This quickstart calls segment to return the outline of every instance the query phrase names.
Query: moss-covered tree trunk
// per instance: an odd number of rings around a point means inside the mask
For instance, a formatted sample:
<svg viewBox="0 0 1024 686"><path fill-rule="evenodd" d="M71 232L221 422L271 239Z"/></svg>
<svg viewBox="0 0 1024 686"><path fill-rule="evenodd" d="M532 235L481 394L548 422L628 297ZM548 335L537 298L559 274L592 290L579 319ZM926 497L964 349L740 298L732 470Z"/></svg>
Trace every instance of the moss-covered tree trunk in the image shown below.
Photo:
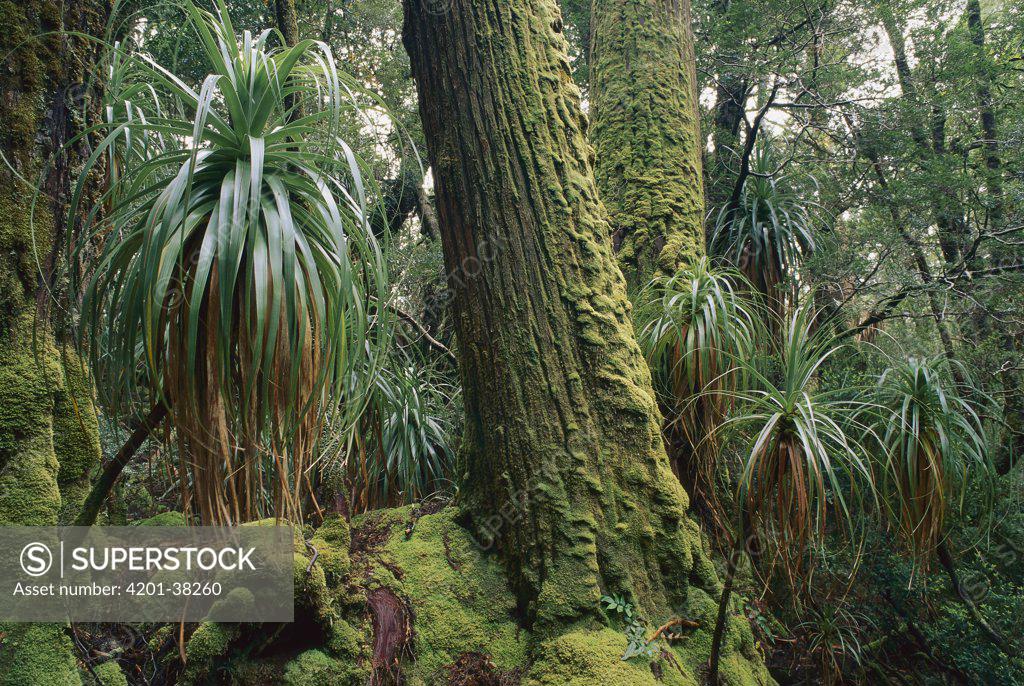
<svg viewBox="0 0 1024 686"><path fill-rule="evenodd" d="M689 0L592 0L590 82L592 138L596 151L595 176L612 225L613 245L630 290L644 285L654 274L671 274L705 252L702 150Z"/></svg>
<svg viewBox="0 0 1024 686"><path fill-rule="evenodd" d="M695 525L687 516L687 496L669 469L648 371L634 338L623 279L612 254L608 223L598 196L577 88L572 81L555 0L453 0L445 13L427 0L405 0L405 39L417 84L430 161L435 171L438 214L453 303L465 403L464 470L460 494L472 528L484 547L493 545L504 558L524 616L541 637L596 616L601 593L624 593L651 619L684 612L696 597L708 603L719 586Z"/></svg>
<svg viewBox="0 0 1024 686"><path fill-rule="evenodd" d="M0 137L7 164L0 166L0 525L53 525L70 518L84 494L89 470L99 461L99 442L90 384L81 362L62 336L62 308L53 306L49 298L62 253L59 247L69 231L64 216L68 185L77 155L58 155L49 166L45 163L77 133L90 66L98 46L66 33L74 31L102 35L109 7L101 0L0 0L0 55L4 59L0 103ZM13 625L0 628L0 683L13 686L70 685L79 680L70 642L63 627L52 625ZM34 185L42 184L32 211Z"/></svg>

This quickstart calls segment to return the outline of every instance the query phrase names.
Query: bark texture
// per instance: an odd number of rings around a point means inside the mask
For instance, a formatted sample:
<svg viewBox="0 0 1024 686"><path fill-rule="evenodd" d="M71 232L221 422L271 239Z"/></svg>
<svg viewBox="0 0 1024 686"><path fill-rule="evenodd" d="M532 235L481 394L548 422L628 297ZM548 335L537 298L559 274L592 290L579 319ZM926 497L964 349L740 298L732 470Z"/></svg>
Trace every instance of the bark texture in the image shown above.
<svg viewBox="0 0 1024 686"><path fill-rule="evenodd" d="M650 376L634 338L623 279L612 254L606 217L598 197L577 89L572 81L557 3L551 0L453 0L448 12L436 12L426 0L405 0L405 37L419 91L420 109L436 180L437 207L458 339L467 423L464 440L463 504L479 543L502 554L526 621L542 636L596 615L601 593L624 593L651 619L683 611L696 595L708 603L720 587L695 525L687 516L687 496L668 467Z"/></svg>
<svg viewBox="0 0 1024 686"><path fill-rule="evenodd" d="M75 149L48 162L80 128L82 111L89 101L86 85L99 46L68 34L73 31L102 35L109 9L102 0L0 0L0 20L6 28L0 37L0 57L4 59L0 83L0 139L6 164L0 167L0 524L53 525L72 516L86 490L88 473L99 461L99 442L90 382L78 356L63 341L60 308L50 307L49 293L57 285L62 243L69 231L64 215L69 180L80 151ZM0 625L0 685L65 686L80 682L71 646L62 626L50 625ZM37 183L42 188L33 208L33 189Z"/></svg>
<svg viewBox="0 0 1024 686"><path fill-rule="evenodd" d="M656 274L669 275L705 253L701 134L697 98L695 61L689 0L592 0L590 79L592 138L596 151L595 176L612 226L613 244L630 290L643 286Z"/></svg>

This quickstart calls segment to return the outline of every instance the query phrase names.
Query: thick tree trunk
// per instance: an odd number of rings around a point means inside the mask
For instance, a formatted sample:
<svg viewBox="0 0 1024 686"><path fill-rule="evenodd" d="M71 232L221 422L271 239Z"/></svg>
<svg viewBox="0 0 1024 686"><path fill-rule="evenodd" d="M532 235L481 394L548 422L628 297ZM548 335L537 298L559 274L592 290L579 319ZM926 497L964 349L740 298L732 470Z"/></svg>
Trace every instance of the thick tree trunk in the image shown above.
<svg viewBox="0 0 1024 686"><path fill-rule="evenodd" d="M596 151L595 176L612 226L614 246L630 292L645 285L656 274L672 274L705 252L701 133L697 100L695 60L689 0L596 0L592 1L590 79L592 138Z"/></svg>
<svg viewBox="0 0 1024 686"><path fill-rule="evenodd" d="M0 38L0 53L5 59L0 77L0 138L7 164L0 166L0 525L54 525L73 516L86 490L88 473L99 461L98 433L89 380L77 355L54 334L67 322L51 320L49 299L61 253L60 247L69 232L64 215L70 172L74 167L77 149L46 163L73 136L83 108L89 65L93 64L98 45L59 31L80 31L102 36L109 7L100 0L0 0L0 12L5 28ZM1 626L0 684L15 686L67 686L80 681L70 642L60 625L21 625ZM33 187L37 181L43 186L33 211Z"/></svg>
<svg viewBox="0 0 1024 686"><path fill-rule="evenodd" d="M405 37L419 91L420 109L436 183L437 208L453 303L465 400L464 473L460 493L472 527L482 544L495 547L505 560L527 622L542 636L596 614L601 593L624 593L652 620L684 609L696 584L717 595L718 583L701 546L698 529L686 514L687 496L668 468L649 373L633 336L623 279L611 251L608 222L597 194L578 91L572 81L557 3L552 0L452 0L446 13L428 0L405 0Z"/></svg>

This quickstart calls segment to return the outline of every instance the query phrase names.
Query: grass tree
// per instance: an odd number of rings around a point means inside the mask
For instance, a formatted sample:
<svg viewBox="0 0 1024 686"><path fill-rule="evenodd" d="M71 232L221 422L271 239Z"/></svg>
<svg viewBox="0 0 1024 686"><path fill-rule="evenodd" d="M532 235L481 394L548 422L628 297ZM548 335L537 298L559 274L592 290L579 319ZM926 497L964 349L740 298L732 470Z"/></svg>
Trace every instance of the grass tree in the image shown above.
<svg viewBox="0 0 1024 686"><path fill-rule="evenodd" d="M872 403L877 425L874 432L881 442L881 488L888 506L885 510L892 527L907 547L917 565L925 570L936 557L949 577L953 590L984 634L1009 657L1019 655L1019 650L984 618L973 599L960 582L948 544L949 524L952 515L962 509L970 487L974 484L989 498L993 473L984 425L977 411L945 373L943 361L918 358L896 362L879 377ZM980 391L972 389L973 395L978 396Z"/></svg>
<svg viewBox="0 0 1024 686"><path fill-rule="evenodd" d="M710 244L712 253L718 258L740 270L757 291L764 295L769 309L781 318L788 307L797 305L799 290L798 268L815 247L815 235L821 208L808 198L809 194L802 181L793 174L786 172L775 149L776 143L770 137L762 136L751 153L749 174L739 182L732 200L717 212Z"/></svg>
<svg viewBox="0 0 1024 686"><path fill-rule="evenodd" d="M667 421L666 432L672 446L670 454L674 469L692 496L708 509L712 517L720 516L722 510L716 492L720 445L718 429L735 400L735 393L744 388L748 376L740 360L749 359L754 353L760 319L753 306L736 287L745 281L739 272L713 267L706 257L668 278L657 278L641 293L636 318L640 343L652 372L656 392Z"/></svg>
<svg viewBox="0 0 1024 686"><path fill-rule="evenodd" d="M717 683L719 651L738 562L745 546L757 552L763 570L770 574L780 570L793 590L805 588L813 569L814 551L833 524L852 537L856 533L860 508L855 505L874 490L871 470L855 437L862 427L857 417L864 403L848 398L849 388L840 393L819 386L818 370L841 349L834 337L815 332L813 311L806 306L797 309L778 326L782 333L771 352L778 369L767 369L756 359L739 360L752 379L751 389L736 392L737 409L721 427L748 440L740 454L738 486L735 492L736 528L712 646L710 675L713 683Z"/></svg>
<svg viewBox="0 0 1024 686"><path fill-rule="evenodd" d="M367 409L360 418L355 431L349 431L343 422L339 429L328 423L321 451L323 463L340 468L348 509L353 513L411 503L450 489L454 471L454 449L450 441L454 433L452 405L457 402L458 392L420 358L395 350L374 377Z"/></svg>
<svg viewBox="0 0 1024 686"><path fill-rule="evenodd" d="M122 91L137 98L109 108L101 139L85 171L106 171L107 188L88 215L89 238L104 238L83 293L82 326L90 341L92 362L109 407L128 412L141 401L167 405L180 445L184 507L204 522L238 522L272 513L300 517L315 443L328 410L353 424L365 402L367 361L387 337L384 313L373 303L386 302L384 260L368 226L372 206L359 159L338 134L343 119L355 109L354 87L337 69L328 45L306 40L286 48L278 30L237 37L223 1L214 15L188 4L188 16L211 69L198 91L146 57L123 58L131 64ZM72 212L84 201L81 183L73 199ZM130 86L131 73L142 79Z"/></svg>

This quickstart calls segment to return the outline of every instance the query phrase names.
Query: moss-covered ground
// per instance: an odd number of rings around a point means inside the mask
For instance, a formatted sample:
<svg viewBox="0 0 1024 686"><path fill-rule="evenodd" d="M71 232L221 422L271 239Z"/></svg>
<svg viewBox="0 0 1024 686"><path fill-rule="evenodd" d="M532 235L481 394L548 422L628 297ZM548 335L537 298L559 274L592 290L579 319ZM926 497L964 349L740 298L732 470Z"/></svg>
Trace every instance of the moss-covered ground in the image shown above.
<svg viewBox="0 0 1024 686"><path fill-rule="evenodd" d="M695 592L686 614L702 626L670 643L659 641L654 656L622 660L628 645L627 635L614 619L571 626L561 635L539 639L522 625L503 567L493 555L483 552L459 523L457 509L450 507L431 512L417 506L375 512L356 518L351 527L340 517L330 518L307 539L316 551L316 561L310 569L311 553L305 543L297 541L295 558L297 622L286 629L254 625L201 625L188 640L185 684L228 679L237 684L279 683L295 686L364 684L374 671L398 675L409 686L480 684L536 686L687 686L700 684L709 649L716 604L708 593ZM728 631L722 669L727 686L752 686L772 683L744 620L737 618ZM410 618L408 628L400 624L389 652L375 636L375 615L395 608L370 601L380 592L398 600L406 609L397 616Z"/></svg>

